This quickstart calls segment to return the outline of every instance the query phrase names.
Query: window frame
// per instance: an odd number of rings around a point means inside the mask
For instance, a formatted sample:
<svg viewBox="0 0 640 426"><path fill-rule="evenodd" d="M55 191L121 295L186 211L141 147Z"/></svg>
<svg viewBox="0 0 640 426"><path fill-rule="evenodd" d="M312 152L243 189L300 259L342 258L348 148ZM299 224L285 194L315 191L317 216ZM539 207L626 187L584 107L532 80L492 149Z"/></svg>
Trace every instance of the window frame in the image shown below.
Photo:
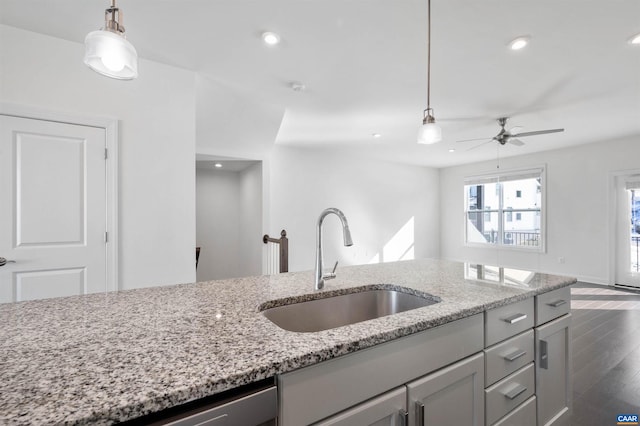
<svg viewBox="0 0 640 426"><path fill-rule="evenodd" d="M477 248L508 250L541 253L546 253L547 234L546 229L546 165L531 167L496 171L489 173L463 177L463 246ZM525 179L533 175L539 175L541 196L540 197L541 208L508 209L504 206L505 198L503 185L496 185L499 190L499 204L498 209L469 210L466 186L479 185ZM517 246L503 243L503 238L507 212L515 213L530 212L540 212L540 244L536 246ZM496 213L498 217L497 241L493 243L468 242L468 229L467 222L469 213L475 212Z"/></svg>

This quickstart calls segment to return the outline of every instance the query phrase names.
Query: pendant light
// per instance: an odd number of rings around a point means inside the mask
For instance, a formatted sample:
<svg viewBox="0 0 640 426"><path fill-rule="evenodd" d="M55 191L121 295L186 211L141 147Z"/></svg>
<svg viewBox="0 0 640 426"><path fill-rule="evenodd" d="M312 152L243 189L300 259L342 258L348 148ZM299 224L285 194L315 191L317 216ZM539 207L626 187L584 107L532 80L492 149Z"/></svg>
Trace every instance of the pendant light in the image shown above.
<svg viewBox="0 0 640 426"><path fill-rule="evenodd" d="M433 144L441 141L442 137L442 132L440 127L436 124L434 115L433 114L433 110L430 106L430 67L431 45L431 0L427 0L428 4L428 11L427 15L428 19L428 34L427 57L427 109L424 110L424 116L422 124L418 132L418 143L425 144Z"/></svg>
<svg viewBox="0 0 640 426"><path fill-rule="evenodd" d="M103 75L116 79L128 80L135 79L138 75L138 59L136 49L125 37L125 29L122 25L122 13L116 6L116 0L111 0L111 4L109 8L105 10L105 25L103 29L91 32L85 37L85 50L84 63L95 71Z"/></svg>

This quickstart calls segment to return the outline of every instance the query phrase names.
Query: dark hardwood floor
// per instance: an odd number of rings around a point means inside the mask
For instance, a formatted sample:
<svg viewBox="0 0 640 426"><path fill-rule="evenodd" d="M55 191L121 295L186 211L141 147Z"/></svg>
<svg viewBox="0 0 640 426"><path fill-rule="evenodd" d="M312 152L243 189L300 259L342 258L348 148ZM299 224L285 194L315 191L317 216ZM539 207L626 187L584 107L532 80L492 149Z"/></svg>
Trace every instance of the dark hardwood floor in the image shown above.
<svg viewBox="0 0 640 426"><path fill-rule="evenodd" d="M568 422L572 425L591 426L616 425L617 414L640 414L640 292L630 291L578 282L571 287L572 300L573 350L573 413Z"/></svg>

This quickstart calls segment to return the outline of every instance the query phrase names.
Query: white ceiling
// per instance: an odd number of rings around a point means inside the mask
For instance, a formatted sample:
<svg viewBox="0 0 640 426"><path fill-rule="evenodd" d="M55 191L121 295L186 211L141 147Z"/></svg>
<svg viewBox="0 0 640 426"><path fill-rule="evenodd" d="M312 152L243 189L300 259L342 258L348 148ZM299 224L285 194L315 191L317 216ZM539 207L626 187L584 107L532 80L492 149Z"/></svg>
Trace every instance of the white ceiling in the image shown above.
<svg viewBox="0 0 640 426"><path fill-rule="evenodd" d="M223 172L241 172L252 166L260 163L260 161L252 160L241 160L227 157L198 154L196 156L196 169L213 170ZM221 167L216 167L216 164L220 164Z"/></svg>
<svg viewBox="0 0 640 426"><path fill-rule="evenodd" d="M140 57L196 71L227 85L251 92L258 101L286 109L275 143L299 146L324 146L395 161L439 167L496 158L497 143L466 152L474 143L460 144L455 140L493 136L499 131L495 119L501 116L513 117L509 125L520 125L524 131L564 127L564 133L524 138L525 147L501 146L500 157L634 136L640 141L640 47L627 44L629 37L640 32L640 0L432 0L432 106L443 129L443 143L433 146L419 146L414 142L426 103L426 0L122 0L117 3L123 12L128 39L137 47ZM81 43L88 32L101 26L107 0L0 0L0 23ZM518 35L531 35L531 46L520 52L508 51L507 43ZM264 46L259 35L266 30L279 32L283 42L275 47ZM288 87L291 81L301 81L308 90L296 93ZM370 134L379 132L383 137L374 140Z"/></svg>

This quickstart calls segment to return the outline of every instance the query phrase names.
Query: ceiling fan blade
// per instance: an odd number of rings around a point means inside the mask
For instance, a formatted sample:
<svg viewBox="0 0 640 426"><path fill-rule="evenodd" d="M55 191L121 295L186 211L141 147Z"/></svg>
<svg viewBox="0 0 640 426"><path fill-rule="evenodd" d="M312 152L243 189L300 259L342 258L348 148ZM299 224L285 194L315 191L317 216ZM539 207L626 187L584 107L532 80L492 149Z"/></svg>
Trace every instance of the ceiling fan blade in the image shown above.
<svg viewBox="0 0 640 426"><path fill-rule="evenodd" d="M485 145L489 143L493 142L493 139L492 139L483 143L470 148L465 151L470 151L476 149Z"/></svg>
<svg viewBox="0 0 640 426"><path fill-rule="evenodd" d="M523 146L524 144L525 143L520 140L515 138L510 138L508 139L508 143L509 143L516 146Z"/></svg>
<svg viewBox="0 0 640 426"><path fill-rule="evenodd" d="M510 135L513 137L523 137L537 135L548 134L552 133L563 132L564 131L563 127L562 129L553 129L536 131L526 132Z"/></svg>
<svg viewBox="0 0 640 426"><path fill-rule="evenodd" d="M490 137L480 138L461 140L456 141L456 143L467 142L475 141L486 140L493 140L493 136Z"/></svg>

